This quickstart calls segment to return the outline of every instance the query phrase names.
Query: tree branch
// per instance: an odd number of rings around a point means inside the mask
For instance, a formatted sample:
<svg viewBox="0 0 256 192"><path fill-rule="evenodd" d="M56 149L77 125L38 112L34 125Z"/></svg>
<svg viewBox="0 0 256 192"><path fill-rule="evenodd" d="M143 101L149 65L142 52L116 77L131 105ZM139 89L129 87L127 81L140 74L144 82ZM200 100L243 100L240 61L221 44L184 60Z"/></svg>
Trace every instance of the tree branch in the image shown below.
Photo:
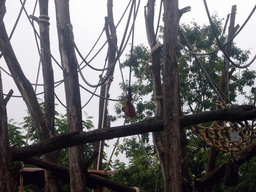
<svg viewBox="0 0 256 192"><path fill-rule="evenodd" d="M33 121L35 125L38 136L40 140L41 141L45 140L49 138L50 138L48 128L45 122L45 120L39 104L37 100L36 95L34 91L32 86L29 81L25 76L23 72L15 54L9 41L5 26L3 22L0 22L0 50L2 50L4 58L10 71L15 82L26 104L31 115Z"/></svg>
<svg viewBox="0 0 256 192"><path fill-rule="evenodd" d="M134 124L123 126L119 126L106 129L96 130L91 131L87 132L82 132L76 131L59 135L55 137L44 142L19 148L12 149L11 153L14 159L15 160L19 160L34 156L41 155L60 149L83 144L88 143L96 142L102 140L111 139L119 137L129 136L138 134L142 134L148 132L152 132L163 131L164 127L163 121L159 118L150 118L143 121ZM234 122L246 120L251 120L256 118L256 108L252 108L254 106L245 105L241 106L238 106L228 109L217 110L181 117L180 122L181 127L186 127L197 124L202 123L221 120L228 121L234 121Z"/></svg>
<svg viewBox="0 0 256 192"><path fill-rule="evenodd" d="M225 171L226 165L230 162L228 161L227 161L221 165L216 169L207 174L205 178L201 179L197 179L194 181L194 185L195 191L199 191L197 192L203 191L208 187L213 185L218 182L221 178L225 176ZM252 158L256 155L256 142L254 142L234 157L235 161L235 164L236 162L238 166L240 166L244 163Z"/></svg>

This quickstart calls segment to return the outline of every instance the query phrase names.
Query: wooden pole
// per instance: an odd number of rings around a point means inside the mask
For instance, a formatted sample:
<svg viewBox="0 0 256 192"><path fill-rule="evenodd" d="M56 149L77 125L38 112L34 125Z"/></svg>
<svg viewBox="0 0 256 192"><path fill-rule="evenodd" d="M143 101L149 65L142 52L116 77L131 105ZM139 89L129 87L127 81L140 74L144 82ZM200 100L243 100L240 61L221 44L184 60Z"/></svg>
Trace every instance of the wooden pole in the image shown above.
<svg viewBox="0 0 256 192"><path fill-rule="evenodd" d="M55 114L54 91L54 81L50 50L49 26L50 24L48 14L48 0L39 0L40 15L38 21L40 32L41 42L40 40L41 46L41 53L40 57L42 65L43 72L44 86L44 94L45 116L45 120L50 133L49 136L52 137L55 135L54 120ZM52 172L46 170L45 175L45 191L62 191L62 187L61 180L54 176ZM54 163L58 163L58 151L47 154L44 157L45 160Z"/></svg>
<svg viewBox="0 0 256 192"><path fill-rule="evenodd" d="M178 0L163 0L164 10L164 19L163 52L163 108L164 124L165 146L164 144L165 152L165 165L164 169L165 173L165 192L182 192L182 184L181 161L181 151L180 128L180 100L178 71L177 56L178 37L179 21L180 16L178 6Z"/></svg>
<svg viewBox="0 0 256 192"><path fill-rule="evenodd" d="M108 67L114 64L114 63L116 59L116 55L117 49L116 51L117 43L116 28L114 23L113 12L113 0L107 0L107 12L108 16L105 19L105 31L108 43ZM109 92L111 83L113 80L114 68L111 68L107 70L106 77L110 76L109 77L109 79L102 85L101 86L101 93L100 95L105 98L100 98L99 105L99 118L98 129L102 129L105 128L110 127L110 121L108 117L108 101L109 100L105 99L109 97ZM101 141L97 143L94 143L94 149L99 152L98 158L96 160L93 165L94 169L101 170L102 168L102 162L104 146L104 141ZM97 192L103 190L101 189L95 189L94 192ZM103 80L104 76L101 80Z"/></svg>
<svg viewBox="0 0 256 192"><path fill-rule="evenodd" d="M7 117L6 108L6 103L3 97L3 92L1 74L0 72L0 148L1 146L0 155L0 188L2 192L13 192L18 191L18 188L17 177L14 176L19 174L15 173L14 164L10 151L10 146L9 142L8 129Z"/></svg>
<svg viewBox="0 0 256 192"><path fill-rule="evenodd" d="M228 99L229 83L229 62L227 58L225 56L224 59L222 69L222 75L220 83L220 89L226 96ZM209 160L208 158L207 173L208 173L212 172L217 166L217 162L219 154L219 150L211 146L210 149ZM236 9L236 5L235 5L233 6L232 7L230 21L230 23L228 35L228 40L230 40L235 32L235 19ZM230 56L232 45L232 40L227 46L225 50L228 56ZM208 192L214 191L214 186L212 186L208 188L207 187L206 192ZM219 121L218 124L221 125L223 124L223 121ZM216 107L219 109L220 109L220 107Z"/></svg>
<svg viewBox="0 0 256 192"><path fill-rule="evenodd" d="M156 118L151 118L140 122L129 125L123 126L112 127L108 129L96 130L86 132L82 132L76 131L56 136L55 137L44 142L23 147L17 148L11 150L12 154L14 160L19 160L34 156L42 155L49 152L73 146L78 145L95 142L102 140L111 139L115 138L128 136L150 132L163 131L164 127L163 120ZM185 127L201 123L211 122L216 120L231 121L236 121L251 120L256 118L256 109L251 106L246 106L246 105L228 109L218 110L212 111L181 117L180 122L181 127Z"/></svg>
<svg viewBox="0 0 256 192"><path fill-rule="evenodd" d="M154 14L155 0L148 0L148 2L146 6L145 7L144 13L146 29L148 43L149 43L151 50L152 64L152 68L151 68L153 80L154 88L155 100L156 104L155 115L157 117L162 117L163 113L162 87L161 79L160 64L161 60L160 59L160 53L161 48L157 48L154 52L155 46L157 46L156 38L154 26ZM156 149L158 157L160 160L161 165L162 173L164 173L165 156L164 155L164 141L161 132L154 132L152 133L154 145ZM165 181L165 175L163 174L163 177Z"/></svg>
<svg viewBox="0 0 256 192"><path fill-rule="evenodd" d="M50 24L48 14L48 0L39 0L40 12L39 20L38 21L40 29L41 45L41 59L43 72L44 82L44 86L45 108L45 116L47 123L48 126L51 133L51 136L55 135L54 130L55 103L54 102L54 81L52 65L50 50L49 26Z"/></svg>
<svg viewBox="0 0 256 192"><path fill-rule="evenodd" d="M79 86L77 68L78 68L78 64L75 53L74 46L74 39L72 30L72 26L70 22L69 5L69 0L58 1L60 0L55 0L56 11L57 25L58 34L59 42L59 46L64 77L65 90L66 96L67 109L68 127L68 132L77 131L82 131L82 124L81 103ZM82 192L86 191L85 173L84 175L82 168L83 156L83 151L82 146L69 147L69 159L70 181L70 187L71 191Z"/></svg>

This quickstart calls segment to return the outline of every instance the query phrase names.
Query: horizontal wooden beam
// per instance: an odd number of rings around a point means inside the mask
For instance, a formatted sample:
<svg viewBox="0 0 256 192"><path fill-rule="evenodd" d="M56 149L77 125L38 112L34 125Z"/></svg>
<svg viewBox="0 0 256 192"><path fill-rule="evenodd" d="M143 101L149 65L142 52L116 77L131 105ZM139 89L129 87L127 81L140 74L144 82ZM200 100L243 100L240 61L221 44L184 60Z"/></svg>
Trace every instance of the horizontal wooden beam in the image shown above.
<svg viewBox="0 0 256 192"><path fill-rule="evenodd" d="M156 118L150 118L140 122L128 125L123 126L119 126L105 129L99 129L91 131L85 132L81 132L77 131L63 134L57 136L44 142L23 147L17 148L12 149L11 152L14 160L21 160L30 157L41 155L57 150L64 148L95 142L102 140L107 140L115 138L141 134L149 132L154 132L163 131L164 124L162 119L154 117ZM204 112L197 114L189 115L181 117L180 121L181 127L186 127L201 123L223 120L221 121L230 121L237 122L245 120L250 120L256 118L256 109L249 105L244 105L242 106L238 106L226 109Z"/></svg>

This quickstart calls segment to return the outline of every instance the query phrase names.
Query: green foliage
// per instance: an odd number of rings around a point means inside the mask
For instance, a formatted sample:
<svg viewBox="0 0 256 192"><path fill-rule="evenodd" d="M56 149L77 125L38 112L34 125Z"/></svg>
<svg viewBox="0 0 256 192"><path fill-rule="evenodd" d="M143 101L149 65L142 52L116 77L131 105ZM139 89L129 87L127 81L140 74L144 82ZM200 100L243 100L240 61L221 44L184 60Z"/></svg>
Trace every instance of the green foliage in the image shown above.
<svg viewBox="0 0 256 192"><path fill-rule="evenodd" d="M10 146L13 147L20 147L25 145L25 140L24 142L25 136L22 135L22 128L18 127L16 122L13 122L13 119L10 119L9 122L8 126Z"/></svg>
<svg viewBox="0 0 256 192"><path fill-rule="evenodd" d="M216 191L221 192L242 192L246 191L247 192L254 192L256 187L255 180L256 176L256 172L254 171L256 167L255 162L256 158L254 156L249 162L249 164L245 163L239 168L239 173L242 172L244 172L247 168L247 170L244 175L238 175L238 185L229 187L225 185L225 179L221 180L223 181L217 185L217 187Z"/></svg>
<svg viewBox="0 0 256 192"><path fill-rule="evenodd" d="M119 145L115 155L124 154L129 162L126 164L117 159L110 167L118 172L114 176L113 174L112 179L126 185L132 185L149 192L154 191L164 191L163 181L160 164L156 155L155 149L149 142L149 134L142 135L142 143L134 137L124 139L123 145ZM179 46L178 53L179 83L180 87L181 103L184 114L195 112L195 113L208 110L212 110L216 108L215 104L218 97L210 84L203 71L194 58ZM133 77L131 86L133 93L137 90L145 69L145 76L138 90L138 96L135 101L137 116L133 121L139 121L153 116L155 108L155 103L153 95L153 85L150 62L149 67L143 68L148 61L149 50L142 45L134 47L131 60L131 53L127 55L126 61L122 64L122 68L131 67ZM205 174L205 167L207 163L209 154L209 147L202 141L189 131L187 131L187 140L188 138L187 152L192 155L191 159L188 164L191 182L196 178L202 178ZM194 22L189 25L182 25L180 26L195 52L206 53L217 49L216 41L213 34L210 26L206 25L201 26ZM254 99L253 95L255 91L251 90L250 96L245 90L245 86L250 87L254 86L254 80L256 76L256 72L248 69L237 70L231 64L229 69L230 77L229 94L231 102L236 102L237 95L244 95L252 104ZM25 117L20 127L11 119L9 123L9 134L11 146L15 146L19 147L25 145L25 138L23 130L29 131L29 143L37 143L38 139L33 122L30 122L30 115ZM255 159L250 162L250 166L245 176L239 178L239 185L236 187L226 187L223 182L217 185L216 191L255 191L255 165ZM199 56L199 59L215 83L219 85L221 78L221 73L223 61L223 56L218 53L214 53L210 55ZM243 64L249 57L250 52L247 50L242 50L234 45L231 51L231 57L235 62ZM55 131L56 135L67 132L67 117L56 112L55 125ZM60 164L68 167L68 153L67 149L60 150ZM125 117L121 109L125 102L123 101L115 105L117 116L112 116L111 120L115 120L118 118ZM219 36L222 32L222 20L215 15L213 18ZM87 159L93 154L93 146L87 143L84 147L84 155ZM87 117L86 121L83 121L83 128L89 129L93 128L92 117ZM220 164L230 158L230 154L221 154L219 160ZM129 82L123 82L119 84L123 91L127 89ZM226 40L225 35L221 40L223 44ZM125 99L125 93L119 97ZM185 44L181 38L180 40L181 44ZM41 107L44 112L43 104L42 102ZM26 191L31 191L29 187Z"/></svg>
<svg viewBox="0 0 256 192"><path fill-rule="evenodd" d="M199 111L211 110L215 109L215 102L218 97L206 77L200 66L188 52L181 50L181 55L179 59L180 83L181 100L184 107L187 105L188 110L183 112L189 112L191 109L196 112ZM217 48L212 31L211 32L210 26L200 26L193 22L191 25L182 25L181 27L195 52L203 53L207 53L211 52ZM246 69L242 70L237 70L230 64L229 74L230 72L230 78L229 93L231 102L236 102L237 94L246 96L244 89L245 86L253 86L256 75L255 71ZM217 53L205 56L199 56L199 59L215 83L218 85L220 84L223 58ZM244 51L234 45L231 51L231 57L236 63L240 63L242 64L247 61L250 53L248 50ZM221 32L221 21L215 15L214 20L219 32ZM181 39L181 43L185 45L185 43ZM222 42L227 38L223 37Z"/></svg>
<svg viewBox="0 0 256 192"><path fill-rule="evenodd" d="M180 47L178 49L178 59L179 79L182 114L196 113L216 109L216 102L218 96L201 68L193 56ZM127 165L117 160L113 166L114 170L118 170L118 174L113 177L116 180L125 184L132 183L142 187L144 190L154 191L152 187L153 183L146 183L141 178L147 177L144 163L145 156L139 148L139 143L133 138L131 139L125 139L123 145L119 146L117 154L124 152L130 163ZM250 94L247 90L254 86L256 74L255 70L243 69L238 69L230 65L229 70L229 77L230 79L228 96L233 104L237 102L237 97L242 95L252 103L254 98L254 92L252 89ZM193 48L194 51L200 53L210 53L218 48L211 26L205 25L201 26L194 22L189 25L181 25L180 27ZM208 161L209 151L209 147L202 141L189 131L187 131L187 137L188 141L187 148L187 152L191 155L191 159L188 164L191 182L196 178L202 178L205 174L205 169ZM134 121L139 121L149 117L153 116L155 108L155 104L153 96L153 84L150 63L145 72L145 77L138 91L138 97L135 101L137 116ZM131 85L133 93L137 90L142 74L144 71L144 66L148 60L149 52L147 48L142 45L135 47L131 59L131 54L127 54L127 59L122 66L123 68L131 66L133 76L132 80L133 84ZM221 80L223 60L222 53L218 52L208 55L203 55L198 57L204 67L214 82L219 85ZM250 52L247 50L241 50L234 43L231 52L231 58L234 62L242 64L248 60ZM246 180L240 180L241 189L253 189L254 185L249 182L255 183L253 172L250 176L248 173ZM214 15L213 20L218 35L222 34L222 22L223 20ZM125 102L115 104L117 115L119 116L111 118L114 120L121 117L124 117L121 109ZM216 191L235 191L234 188L225 187L223 182L217 186ZM222 163L230 158L230 154L221 153L218 162ZM126 90L129 82L121 82L120 87ZM227 41L227 36L222 36L221 41L223 44ZM155 154L148 153L150 158L155 158ZM159 167L154 170L161 172L159 163ZM146 185L151 186L150 189L145 189ZM184 41L180 39L181 44L185 45ZM239 185L236 189L239 191ZM123 94L120 98L124 98Z"/></svg>
<svg viewBox="0 0 256 192"><path fill-rule="evenodd" d="M36 133L35 127L33 123L30 119L30 115L27 116L22 119L25 120L18 125L22 125L17 127L17 123L12 121L11 119L8 126L9 128L9 132L10 144L11 146L20 147L25 145L26 136L29 129L29 133L28 135L29 141L28 139L29 144L38 143L38 137ZM67 117L68 116L60 114L57 112L55 112L55 133L56 135L66 133L68 128ZM68 149L66 148L61 150L60 149L59 158L59 164L68 167L69 165ZM94 152L93 145L90 143L83 145L84 149L84 154L85 160L88 160ZM85 121L82 121L83 130L84 129L89 130L93 128L94 126L92 120L93 117L89 116L88 116ZM39 191L43 190L33 185L29 185L31 186L25 186L25 191ZM63 191L68 191L68 187L67 185L65 190ZM44 112L43 104L41 104L41 107ZM32 166L30 165L25 165L30 167ZM104 157L106 156L104 153Z"/></svg>
<svg viewBox="0 0 256 192"><path fill-rule="evenodd" d="M125 155L129 161L128 165L127 165L119 160L115 161L112 166L117 172L114 176L113 174L112 179L123 184L137 187L141 190L145 190L149 192L154 192L156 188L156 192L164 191L163 180L161 172L161 168L153 146L148 144L147 137L144 136L141 142L138 142L134 136L130 139L126 138L121 146L119 144L116 154L121 153L125 153Z"/></svg>
<svg viewBox="0 0 256 192"><path fill-rule="evenodd" d="M182 108L184 113L199 112L208 110L212 110L216 108L215 104L218 96L201 68L192 55L179 47L178 59L179 77L180 91ZM200 26L196 23L192 21L191 25L181 25L180 27L189 41L195 52L203 53L207 53L211 52L217 48L216 42L210 26L206 25ZM153 115L155 107L153 96L153 84L151 72L151 67L149 66L145 72L145 77L138 91L138 97L135 102L137 114L135 121L138 121L149 117ZM237 102L236 99L238 95L248 96L244 89L245 86L252 87L256 76L256 72L254 70L244 69L237 69L230 65L229 71L230 75L229 96L232 103ZM131 85L133 93L137 90L142 74L144 71L144 66L148 60L149 52L147 48L141 45L135 47L131 59L131 54L127 54L127 60L122 65L122 67L131 67L133 76L133 84ZM206 55L198 57L204 67L211 77L214 82L218 85L220 84L223 59L224 58L217 52L210 55ZM231 51L231 57L234 61L234 62L243 64L249 57L250 52L247 50L244 51L234 45ZM116 104L115 108L118 115L117 117L112 117L112 120L116 120L117 118L124 117L121 109L125 102ZM215 26L218 30L220 35L221 33L222 20L215 15L213 19ZM119 85L123 90L127 90L128 82L124 82ZM226 39L225 35L221 40L224 43ZM185 45L185 42L181 39L181 43ZM120 98L124 98L123 94Z"/></svg>
<svg viewBox="0 0 256 192"><path fill-rule="evenodd" d="M122 64L122 68L129 67L131 66L132 72L135 78L131 79L136 81L132 85L131 83L132 92L135 93L135 92L138 88L138 86L140 82L142 74L145 69L145 76L140 87L139 88L135 102L136 104L136 110L137 114L135 119L132 121L139 121L141 120L152 116L155 108L154 100L152 96L153 85L151 72L150 67L144 68L145 64L147 64L149 55L149 52L147 48L146 48L142 45L134 47L133 53L132 60L130 58L131 54L125 55L127 56L127 60ZM117 113L117 117L113 118L112 116L112 120L116 120L118 118L124 117L124 115L121 109L125 104L124 100L123 102L117 103L115 106L115 112ZM122 82L121 84L120 82L120 87L125 91L127 88L129 83L127 82ZM125 98L125 94L120 96L121 99ZM146 100L145 101L144 97L151 98Z"/></svg>
<svg viewBox="0 0 256 192"><path fill-rule="evenodd" d="M45 190L43 189L42 189L39 187L35 185L30 184L25 186L24 187L24 192L42 192Z"/></svg>

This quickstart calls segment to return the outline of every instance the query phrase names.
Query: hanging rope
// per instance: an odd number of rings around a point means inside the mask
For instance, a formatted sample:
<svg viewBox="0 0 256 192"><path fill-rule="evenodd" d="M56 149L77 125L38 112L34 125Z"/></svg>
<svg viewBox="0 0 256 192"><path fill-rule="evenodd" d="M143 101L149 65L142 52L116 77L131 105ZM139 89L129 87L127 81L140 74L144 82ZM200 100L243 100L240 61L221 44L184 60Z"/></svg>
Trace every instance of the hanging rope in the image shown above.
<svg viewBox="0 0 256 192"><path fill-rule="evenodd" d="M162 16L161 13L162 15L162 8L163 0L161 0L159 11L158 20L155 34L155 36L156 38L159 30L160 24L160 20Z"/></svg>
<svg viewBox="0 0 256 192"><path fill-rule="evenodd" d="M24 6L24 2L23 2L20 0L21 5L23 6L23 10L24 10L26 17L27 15L28 20L32 27L36 35L40 40L42 43L42 44L47 51L50 55L51 57L60 68L61 70L62 68L62 67L59 63L51 53L47 46L46 46L44 42L41 38L39 34L35 28L32 21L31 22L30 17L25 7Z"/></svg>
<svg viewBox="0 0 256 192"><path fill-rule="evenodd" d="M148 65L151 61L152 59L152 55L154 52L155 51L162 46L160 44L156 44L152 49L149 56L147 63L143 66L143 72L140 79L139 83L133 98L133 101L135 101L140 87L144 78L144 76L145 76Z"/></svg>
<svg viewBox="0 0 256 192"><path fill-rule="evenodd" d="M222 103L226 106L227 106L225 101L226 99L226 101L232 105L231 101L229 99L216 84L211 77L201 62L198 58L197 56L192 53L192 54L204 72L206 76L206 77L212 86L214 90L220 99ZM191 46L185 36L181 30L180 29L180 34L183 39L184 37L184 39L186 43L188 48L192 51L193 51ZM224 99L225 97L225 100Z"/></svg>
<svg viewBox="0 0 256 192"><path fill-rule="evenodd" d="M104 27L101 33L93 46L87 55L84 59L85 60L86 60L97 44L103 34L104 30L105 32L105 27ZM123 13L116 26L116 28L118 27L127 11L132 0L130 0ZM107 41L105 41L105 43L103 45L92 58L93 59L90 59L88 63L90 63L98 54L105 46L107 43ZM80 66L82 65L84 61L83 60L80 64ZM81 66L81 71L85 66L86 68L86 65L82 67Z"/></svg>
<svg viewBox="0 0 256 192"><path fill-rule="evenodd" d="M152 49L151 53L150 53L147 63L144 65L143 70L144 68L143 74L140 79L140 82L135 93L133 97L132 103L133 103L137 96L137 95L139 88L140 87L144 77L147 67L149 63L152 59L152 55L154 52L155 51L162 46L160 44L156 44ZM112 160L112 158L117 146L118 146L119 140L119 138L118 138L115 144L110 157L108 161L105 169L106 172ZM127 122L127 118L125 116L125 119L123 125L123 127L126 123Z"/></svg>
<svg viewBox="0 0 256 192"><path fill-rule="evenodd" d="M224 49L224 47L222 46L220 41L216 33L213 22L210 15L206 0L204 0L204 3L206 11L209 21L211 25L212 30L219 47L225 56L232 65L238 68L246 68L250 66L255 60L256 58L256 54L253 58L249 63L242 66L239 64L234 63L230 58ZM247 22L250 18L254 12L256 8L256 5L255 5L251 13L247 19L246 22L247 24ZM241 31L242 30L240 30L236 33L239 34L237 33Z"/></svg>
<svg viewBox="0 0 256 192"><path fill-rule="evenodd" d="M189 49L188 49L182 44L180 43L182 42L178 41L179 45L187 52L188 52L193 55L200 56L206 56L216 53L221 49L219 48L213 51L205 53L201 53L195 52ZM222 34L220 39L222 39L224 34L226 30L226 28L230 15L231 14L228 14L225 24L224 28L223 29ZM229 41L227 42L222 46L224 47L230 43L231 43L231 40L227 40ZM180 28L181 33L182 31L182 36L184 36L185 38L185 36L182 30ZM189 41L187 40L186 40L187 42Z"/></svg>
<svg viewBox="0 0 256 192"><path fill-rule="evenodd" d="M93 87L97 87L105 83L105 82L113 71L114 71L114 66L115 68L116 63L122 54L127 44L128 39L129 40L130 35L129 33L128 38L125 44L125 40L128 30L129 24L131 19L133 8L133 4L132 4L128 18L124 34L123 35L122 41L121 42L120 47L117 54L115 61L111 65L111 70L107 77L100 83L96 85L93 85L88 82L84 77L81 71L81 69L79 65L78 64L78 69L82 79L88 86ZM134 25L135 19L134 20L134 21L132 25L131 32L132 30ZM137 16L138 11L138 7L135 15ZM75 47L75 43L74 41L74 45ZM140 1L139 2L140 4Z"/></svg>
<svg viewBox="0 0 256 192"><path fill-rule="evenodd" d="M8 39L10 41L14 33L19 21L25 5L26 1L27 0L24 0L21 7L18 15L14 25ZM0 53L0 59L3 55L3 51ZM2 50L4 50L4 46L3 49Z"/></svg>
<svg viewBox="0 0 256 192"><path fill-rule="evenodd" d="M131 53L130 57L129 70L129 83L128 87L130 88L131 84L131 80L132 68L133 55L134 41L135 26L136 12L136 0L133 1L134 11L134 16L133 20L134 18L133 23L134 23L132 27L132 40L130 53Z"/></svg>

